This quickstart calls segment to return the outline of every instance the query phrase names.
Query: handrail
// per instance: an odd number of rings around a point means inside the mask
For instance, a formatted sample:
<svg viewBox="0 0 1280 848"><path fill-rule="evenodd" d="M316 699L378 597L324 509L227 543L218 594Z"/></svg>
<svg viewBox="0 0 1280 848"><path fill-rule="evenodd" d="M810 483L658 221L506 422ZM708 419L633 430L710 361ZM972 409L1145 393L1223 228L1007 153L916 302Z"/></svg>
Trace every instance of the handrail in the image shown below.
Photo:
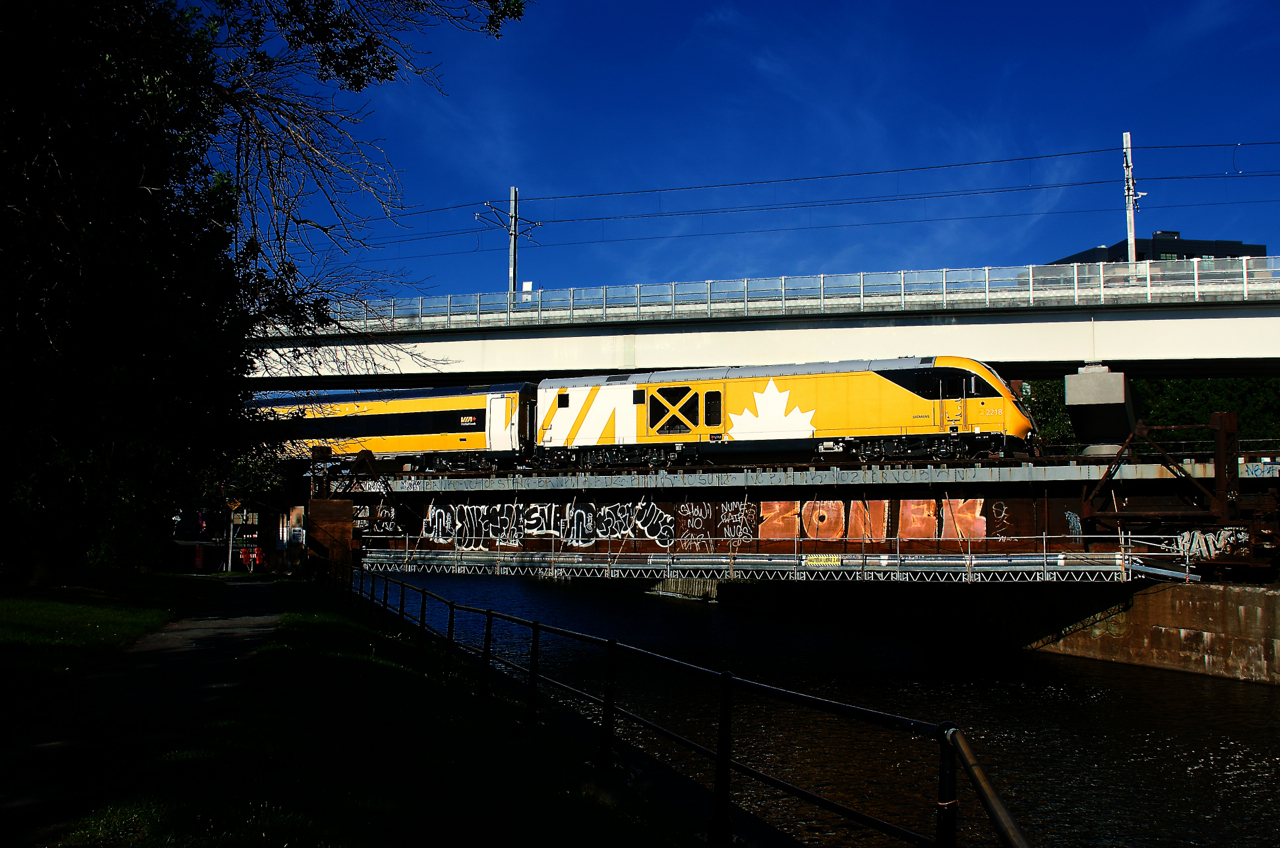
<svg viewBox="0 0 1280 848"><path fill-rule="evenodd" d="M332 316L337 332L363 333L484 326L515 326L592 322L664 321L759 315L827 314L896 311L1159 305L1170 303L1240 302L1280 299L1280 257L1239 257L1229 258L1018 266L766 277L692 282L591 287L359 301L337 306ZM290 332L282 328L276 335L287 336Z"/></svg>
<svg viewBox="0 0 1280 848"><path fill-rule="evenodd" d="M716 763L715 800L708 842L715 844L732 844L728 813L730 771L734 771L859 824L914 845L955 845L955 759L959 760L1002 843L1009 848L1029 847L1029 842L998 795L961 730L952 721L935 724L834 701L733 676L613 640L530 621L511 614L459 604L430 591L357 566L331 564L330 577L341 591L353 594L443 640L450 653L456 649L480 659L486 672L481 688L487 688L487 672L491 661L525 676L529 683L527 716L536 717L537 686L544 683L602 708L599 761L611 757L614 718L620 716ZM831 714L936 741L941 747L936 835L931 838L867 814L763 772L732 757L732 694L736 688ZM720 681L721 698L719 740L714 748L698 743L649 719L617 706L614 701L615 661L620 651L672 665ZM609 672L605 695L597 696L538 672L538 633L547 633L607 648ZM528 666L498 655L492 651L492 623L495 619L531 629ZM457 611L485 616L484 649L467 645L456 638L453 616ZM447 605L451 614L446 635L426 624L425 605L428 598ZM405 612L405 598L409 590L420 594L422 605L415 620ZM388 594L391 585L398 587L395 607ZM379 577L382 581L380 600L377 591Z"/></svg>
<svg viewBox="0 0 1280 848"><path fill-rule="evenodd" d="M1030 843L1020 829L990 782L972 750L963 732L957 727L950 727L945 732L946 738L952 744L982 803L1004 844L1010 848L1029 848Z"/></svg>

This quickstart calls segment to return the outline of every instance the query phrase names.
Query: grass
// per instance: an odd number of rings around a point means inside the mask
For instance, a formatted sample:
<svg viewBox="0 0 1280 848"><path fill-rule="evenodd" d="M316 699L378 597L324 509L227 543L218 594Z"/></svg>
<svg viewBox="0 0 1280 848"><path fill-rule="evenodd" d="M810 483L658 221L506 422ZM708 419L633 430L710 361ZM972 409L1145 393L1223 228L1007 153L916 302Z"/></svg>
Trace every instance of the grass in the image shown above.
<svg viewBox="0 0 1280 848"><path fill-rule="evenodd" d="M430 648L420 660L412 642L387 636L309 584L281 581L275 584L287 610L273 639L246 662L244 685L195 717L181 741L153 752L95 810L69 824L37 832L35 844L101 848L120 846L380 846L389 844L627 846L688 844L687 827L676 829L653 811L643 791L626 785L626 774L598 774L585 764L591 750L553 723L533 730L521 724L522 705L499 696L481 696L473 672L445 675L443 657Z"/></svg>
<svg viewBox="0 0 1280 848"><path fill-rule="evenodd" d="M123 649L170 621L208 607L222 593L223 583L203 578L156 574L144 575L106 575L56 588L9 590L0 596L0 669L13 681L39 687L115 660Z"/></svg>

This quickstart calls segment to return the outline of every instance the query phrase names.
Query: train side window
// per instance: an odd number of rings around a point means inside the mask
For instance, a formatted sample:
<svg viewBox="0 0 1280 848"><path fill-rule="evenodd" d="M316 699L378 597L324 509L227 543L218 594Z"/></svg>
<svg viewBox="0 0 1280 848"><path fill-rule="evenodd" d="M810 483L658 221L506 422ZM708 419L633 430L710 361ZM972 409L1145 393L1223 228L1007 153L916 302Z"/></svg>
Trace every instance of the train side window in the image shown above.
<svg viewBox="0 0 1280 848"><path fill-rule="evenodd" d="M699 394L695 392L689 395L688 399L681 405L678 411L692 426L697 427L700 421L699 408Z"/></svg>
<svg viewBox="0 0 1280 848"><path fill-rule="evenodd" d="M569 408L569 397L567 393L562 393L557 396L557 404L558 408Z"/></svg>
<svg viewBox="0 0 1280 848"><path fill-rule="evenodd" d="M709 427L717 427L721 426L721 392L717 391L710 391L705 393L704 401L705 413L705 424Z"/></svg>
<svg viewBox="0 0 1280 848"><path fill-rule="evenodd" d="M668 411L669 408L663 403L657 395L649 397L649 425L650 430L656 428Z"/></svg>
<svg viewBox="0 0 1280 848"><path fill-rule="evenodd" d="M645 391L642 389L635 389L633 392L633 405L642 405L645 403L646 395Z"/></svg>
<svg viewBox="0 0 1280 848"><path fill-rule="evenodd" d="M656 393L650 397L649 414L649 427L664 435L689 433L692 426L697 426L698 418L698 395L687 386L669 386L657 389Z"/></svg>

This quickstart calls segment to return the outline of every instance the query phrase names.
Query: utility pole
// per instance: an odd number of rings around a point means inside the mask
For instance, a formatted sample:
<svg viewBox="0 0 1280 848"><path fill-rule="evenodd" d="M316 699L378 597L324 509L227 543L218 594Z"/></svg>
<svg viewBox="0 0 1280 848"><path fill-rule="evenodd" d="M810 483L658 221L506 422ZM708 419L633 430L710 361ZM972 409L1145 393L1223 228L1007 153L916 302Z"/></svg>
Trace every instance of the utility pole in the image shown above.
<svg viewBox="0 0 1280 848"><path fill-rule="evenodd" d="M520 236L527 238L536 245L530 234L535 229L541 226L541 222L533 222L519 218L518 201L519 195L518 188L513 186L510 190L509 211L503 211L493 202L485 201L486 211L475 213L475 219L491 228L504 230L509 240L509 264L508 287L509 294L513 299L517 289L517 246Z"/></svg>
<svg viewBox="0 0 1280 848"><path fill-rule="evenodd" d="M513 296L517 289L517 263L518 215L518 188L513 186L510 190L510 203L508 224L509 244L509 293Z"/></svg>
<svg viewBox="0 0 1280 848"><path fill-rule="evenodd" d="M1131 136L1130 132L1124 132L1123 137L1127 231L1128 262L1132 264L1136 262L1135 215L1138 210L1138 199L1147 193L1136 191L1136 185L1133 175Z"/></svg>

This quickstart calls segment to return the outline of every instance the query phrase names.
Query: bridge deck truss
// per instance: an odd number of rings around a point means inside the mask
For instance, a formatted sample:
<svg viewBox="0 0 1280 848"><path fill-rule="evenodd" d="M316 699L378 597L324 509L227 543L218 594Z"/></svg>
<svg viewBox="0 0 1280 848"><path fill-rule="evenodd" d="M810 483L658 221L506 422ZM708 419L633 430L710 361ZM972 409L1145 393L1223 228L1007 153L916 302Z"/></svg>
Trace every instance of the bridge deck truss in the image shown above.
<svg viewBox="0 0 1280 848"><path fill-rule="evenodd" d="M415 551L376 549L365 552L364 567L373 571L492 576L527 576L551 579L590 578L658 580L677 578L732 580L841 581L969 583L1014 582L1125 582L1139 578L1197 582L1201 579L1184 565L1125 553L1087 554L1054 552L1044 556L934 556L882 554L878 555L779 555L735 557L715 554L688 554L612 559L581 554Z"/></svg>

